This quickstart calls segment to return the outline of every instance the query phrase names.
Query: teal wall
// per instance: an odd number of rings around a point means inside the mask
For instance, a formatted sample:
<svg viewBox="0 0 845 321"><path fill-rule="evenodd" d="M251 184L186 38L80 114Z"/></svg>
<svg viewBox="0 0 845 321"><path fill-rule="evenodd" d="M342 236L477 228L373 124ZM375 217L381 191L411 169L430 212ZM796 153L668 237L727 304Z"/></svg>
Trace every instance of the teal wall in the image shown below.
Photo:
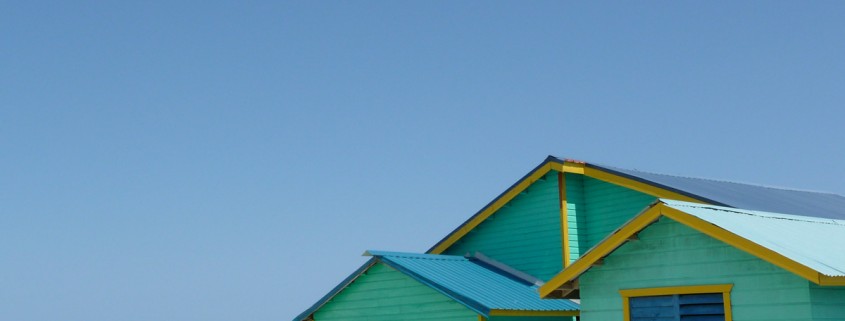
<svg viewBox="0 0 845 321"><path fill-rule="evenodd" d="M653 196L590 177L583 177L583 186L586 191L584 198L587 215L586 229L579 236L584 239L583 245L588 249L593 247L615 230L639 213L657 199Z"/></svg>
<svg viewBox="0 0 845 321"><path fill-rule="evenodd" d="M374 321L431 320L454 321L478 321L478 314L437 291L379 262L372 267L322 307L314 313L315 321L359 321L369 320Z"/></svg>
<svg viewBox="0 0 845 321"><path fill-rule="evenodd" d="M443 254L462 255L479 251L492 258L519 270L547 281L562 269L562 245L560 209L557 172L552 171L533 184L469 233L445 251Z"/></svg>
<svg viewBox="0 0 845 321"><path fill-rule="evenodd" d="M586 233L587 213L587 205L585 201L584 175L566 173L565 182L566 192L568 228L570 253L570 263L575 261L584 252L588 249L585 237L581 236Z"/></svg>
<svg viewBox="0 0 845 321"><path fill-rule="evenodd" d="M810 287L808 281L776 266L665 217L639 233L640 240L627 243L605 258L603 265L593 267L580 277L581 312L582 320L587 321L622 320L620 289L644 288L691 285L734 284L731 294L734 320L739 321L762 320L789 320L796 321L812 319Z"/></svg>
<svg viewBox="0 0 845 321"><path fill-rule="evenodd" d="M600 180L577 174L566 174L566 190L568 227L570 238L569 242L571 255L570 262L574 261L584 253L656 200L653 196Z"/></svg>
<svg viewBox="0 0 845 321"><path fill-rule="evenodd" d="M845 287L838 286L836 287L822 287L814 284L810 284L810 295L812 303L812 315L814 320L835 320L840 321L845 320Z"/></svg>

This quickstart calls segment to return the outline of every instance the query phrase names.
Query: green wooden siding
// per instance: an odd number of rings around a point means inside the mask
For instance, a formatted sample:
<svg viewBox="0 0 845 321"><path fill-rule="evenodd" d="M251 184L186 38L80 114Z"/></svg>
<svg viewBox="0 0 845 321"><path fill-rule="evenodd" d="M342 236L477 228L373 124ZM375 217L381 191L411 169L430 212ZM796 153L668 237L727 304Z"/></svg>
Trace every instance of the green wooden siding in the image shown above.
<svg viewBox="0 0 845 321"><path fill-rule="evenodd" d="M533 184L469 233L446 250L443 254L462 255L479 251L492 258L519 270L547 281L562 269L562 244L559 197L557 172L552 171Z"/></svg>
<svg viewBox="0 0 845 321"><path fill-rule="evenodd" d="M580 256L653 202L656 198L647 194L583 175L566 173L566 182L567 212L570 253L570 262L574 262Z"/></svg>
<svg viewBox="0 0 845 321"><path fill-rule="evenodd" d="M586 232L587 212L587 205L585 201L584 175L566 173L565 181L567 204L567 214L569 239L568 243L570 248L570 263L575 261L584 252L588 249L585 237L581 237Z"/></svg>
<svg viewBox="0 0 845 321"><path fill-rule="evenodd" d="M527 317L505 316L496 316L486 319L489 321L573 321L575 317Z"/></svg>
<svg viewBox="0 0 845 321"><path fill-rule="evenodd" d="M315 321L355 321L359 320L386 321L419 320L478 321L478 314L452 299L382 263L378 263L361 276L322 307L314 313Z"/></svg>
<svg viewBox="0 0 845 321"><path fill-rule="evenodd" d="M845 320L845 287L838 286L836 287L822 287L814 284L810 284L810 295L812 302L812 315L814 320L835 320L840 321Z"/></svg>
<svg viewBox="0 0 845 321"><path fill-rule="evenodd" d="M600 180L588 177L583 177L584 199L586 206L586 227L579 236L584 239L584 248L589 249L596 245L612 232L617 229L657 199L653 196Z"/></svg>
<svg viewBox="0 0 845 321"><path fill-rule="evenodd" d="M731 294L734 321L765 320L812 320L809 282L783 269L667 218L663 218L639 234L640 240L628 242L604 259L603 265L593 267L580 277L581 317L585 321L622 320L620 289L628 289L693 285L734 284Z"/></svg>

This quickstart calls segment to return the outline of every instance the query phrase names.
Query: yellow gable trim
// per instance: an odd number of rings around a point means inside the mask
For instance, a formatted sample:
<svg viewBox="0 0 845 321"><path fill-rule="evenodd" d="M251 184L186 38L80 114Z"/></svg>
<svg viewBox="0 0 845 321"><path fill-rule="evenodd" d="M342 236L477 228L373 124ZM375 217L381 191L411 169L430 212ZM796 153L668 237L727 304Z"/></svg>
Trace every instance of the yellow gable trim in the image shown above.
<svg viewBox="0 0 845 321"><path fill-rule="evenodd" d="M586 271L595 263L623 244L632 235L638 232L658 219L660 215L660 210L658 206L650 208L625 225L607 238L591 249L578 259L539 288L539 293L542 298L546 297L566 283L573 280Z"/></svg>
<svg viewBox="0 0 845 321"><path fill-rule="evenodd" d="M493 203L484 209L476 216L468 221L461 227L450 235L434 248L428 252L432 254L440 254L468 233L510 201L551 170L551 165L547 164L537 169L521 182L509 190Z"/></svg>
<svg viewBox="0 0 845 321"><path fill-rule="evenodd" d="M664 216L757 257L791 272L816 284L823 285L845 285L845 277L837 277L825 276L813 269L724 229L691 215L667 206L662 203L657 203L638 215L614 233L601 242L572 264L539 288L540 297L545 298L567 283L574 280L587 270L594 264L622 245L634 235L661 217Z"/></svg>
<svg viewBox="0 0 845 321"><path fill-rule="evenodd" d="M703 201L645 183L640 182L590 167L583 163L564 161L566 162L549 162L537 169L516 185L511 188L498 199L485 208L429 251L430 254L440 254L488 218L535 182L552 170L563 173L580 174L631 189L659 198L666 198L691 202L704 203ZM568 247L568 242L565 242L564 252Z"/></svg>

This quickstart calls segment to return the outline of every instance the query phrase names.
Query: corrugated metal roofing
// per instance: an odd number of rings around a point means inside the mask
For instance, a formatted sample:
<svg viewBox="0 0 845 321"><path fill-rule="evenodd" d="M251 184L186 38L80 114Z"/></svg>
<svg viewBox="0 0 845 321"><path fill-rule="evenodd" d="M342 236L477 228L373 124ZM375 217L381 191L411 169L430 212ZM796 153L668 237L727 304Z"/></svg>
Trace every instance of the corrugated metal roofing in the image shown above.
<svg viewBox="0 0 845 321"><path fill-rule="evenodd" d="M571 300L563 299L545 300L540 298L537 290L538 286L525 281L504 271L487 264L480 260L470 257L443 255L419 254L372 251L368 252L393 267L410 275L421 282L445 292L451 296L468 300L477 303L483 309L492 310L557 311L575 311L579 310L579 305Z"/></svg>
<svg viewBox="0 0 845 321"><path fill-rule="evenodd" d="M845 220L817 218L802 216L740 209L669 200L660 200L667 206L699 218L782 255L790 259L828 276L845 276L845 252L842 248L845 243Z"/></svg>
<svg viewBox="0 0 845 321"><path fill-rule="evenodd" d="M708 179L684 177L624 169L596 164L586 163L587 166L595 168L686 195L712 204L752 210L783 213L791 213L795 215L837 219L845 219L845 197L830 193L794 190ZM565 159L551 157L560 163Z"/></svg>
<svg viewBox="0 0 845 321"><path fill-rule="evenodd" d="M294 321L303 321L330 300L374 264L381 262L438 291L486 317L491 310L550 311L579 311L579 304L567 299L541 299L537 291L538 286L504 270L476 258L470 257L376 251L367 251L373 258L363 265L306 311L297 316Z"/></svg>

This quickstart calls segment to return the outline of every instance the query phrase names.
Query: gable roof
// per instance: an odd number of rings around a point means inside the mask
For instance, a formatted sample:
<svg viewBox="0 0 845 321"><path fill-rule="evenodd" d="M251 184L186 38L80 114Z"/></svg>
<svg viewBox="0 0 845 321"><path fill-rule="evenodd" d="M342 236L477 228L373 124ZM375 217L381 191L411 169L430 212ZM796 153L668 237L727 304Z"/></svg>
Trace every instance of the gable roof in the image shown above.
<svg viewBox="0 0 845 321"><path fill-rule="evenodd" d="M783 213L793 213L797 215L824 218L845 219L845 197L836 194L819 192L795 190L708 179L684 177L615 168L610 166L590 165L602 170L657 186L683 193L709 204L752 210Z"/></svg>
<svg viewBox="0 0 845 321"><path fill-rule="evenodd" d="M567 299L543 300L538 295L538 286L524 275L496 262L489 261L479 256L471 257L375 251L367 251L364 255L373 255L371 259L310 308L295 318L294 321L305 320L376 263L383 263L460 303L485 317L493 315L578 315L579 304Z"/></svg>
<svg viewBox="0 0 845 321"><path fill-rule="evenodd" d="M554 297L554 291L575 280L595 263L611 253L641 231L662 217L667 217L785 269L814 283L821 285L845 285L845 255L840 246L845 243L845 220L827 219L750 210L661 199L657 201L606 238L540 288L540 294L544 297Z"/></svg>
<svg viewBox="0 0 845 321"><path fill-rule="evenodd" d="M746 209L784 213L823 218L845 219L845 197L836 194L785 189L724 181L659 174L619 168L552 156L548 156L544 161L494 199L457 228L429 249L427 253L441 253L548 172L552 170L565 173L581 174L645 193L656 197Z"/></svg>

